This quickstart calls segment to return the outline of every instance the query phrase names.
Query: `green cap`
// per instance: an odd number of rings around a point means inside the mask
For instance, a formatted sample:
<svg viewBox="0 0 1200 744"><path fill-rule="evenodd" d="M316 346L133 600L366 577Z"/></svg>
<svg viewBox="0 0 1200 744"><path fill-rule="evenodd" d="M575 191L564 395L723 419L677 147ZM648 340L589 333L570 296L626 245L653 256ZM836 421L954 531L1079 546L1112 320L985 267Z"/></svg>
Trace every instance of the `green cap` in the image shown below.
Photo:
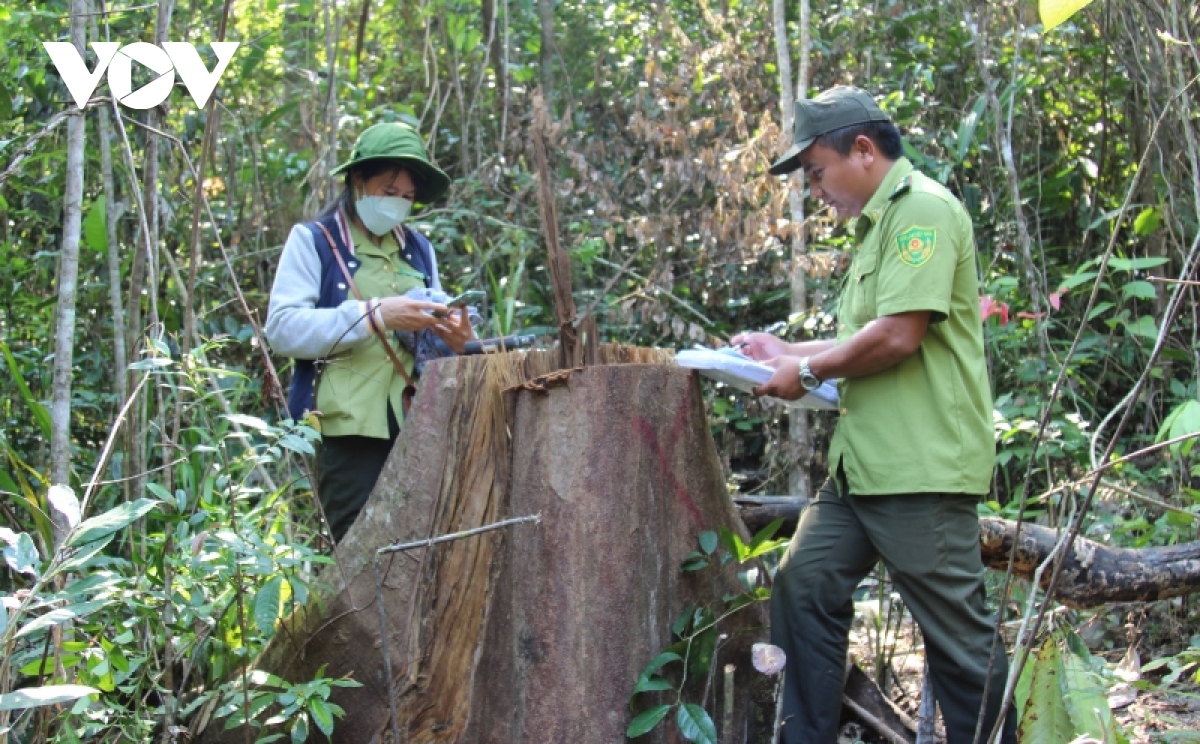
<svg viewBox="0 0 1200 744"><path fill-rule="evenodd" d="M800 169L799 155L820 136L841 128L870 122L890 120L866 91L851 86L838 86L827 90L810 100L797 100L795 104L795 123L793 145L768 171L773 175L781 175Z"/></svg>
<svg viewBox="0 0 1200 744"><path fill-rule="evenodd" d="M415 201L428 204L443 195L450 185L450 177L430 161L420 135L410 125L390 122L373 125L362 132L353 148L350 158L332 171L330 175L335 175L363 162L374 160L398 160L413 176L417 192Z"/></svg>

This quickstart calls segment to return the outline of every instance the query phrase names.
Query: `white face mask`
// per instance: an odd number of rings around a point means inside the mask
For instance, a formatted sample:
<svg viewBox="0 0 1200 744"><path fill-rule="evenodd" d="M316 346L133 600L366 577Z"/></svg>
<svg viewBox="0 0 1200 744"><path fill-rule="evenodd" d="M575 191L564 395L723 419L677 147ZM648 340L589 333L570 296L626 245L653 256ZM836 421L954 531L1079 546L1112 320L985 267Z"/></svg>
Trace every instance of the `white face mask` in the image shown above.
<svg viewBox="0 0 1200 744"><path fill-rule="evenodd" d="M401 197L387 196L363 196L355 201L355 209L364 226L372 233L377 236L385 235L404 222L408 217L413 206L413 201Z"/></svg>

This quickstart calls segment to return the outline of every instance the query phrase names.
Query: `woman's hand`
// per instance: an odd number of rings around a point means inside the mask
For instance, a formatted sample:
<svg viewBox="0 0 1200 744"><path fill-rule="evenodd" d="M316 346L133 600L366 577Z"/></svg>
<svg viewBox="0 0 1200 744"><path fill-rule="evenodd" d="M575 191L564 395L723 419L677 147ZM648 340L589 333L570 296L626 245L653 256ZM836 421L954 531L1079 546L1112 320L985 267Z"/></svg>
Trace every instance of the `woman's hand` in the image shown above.
<svg viewBox="0 0 1200 744"><path fill-rule="evenodd" d="M417 331L437 326L441 321L433 315L430 311L445 313L448 308L443 304L414 299L402 296L383 297L379 301L379 313L382 317L385 328L392 330Z"/></svg>
<svg viewBox="0 0 1200 744"><path fill-rule="evenodd" d="M739 333L730 340L730 346L738 347L740 352L746 356L758 361L762 361L792 354L789 344L773 334L762 332L752 332L750 333Z"/></svg>
<svg viewBox="0 0 1200 744"><path fill-rule="evenodd" d="M466 342L477 337L471 325L467 309L462 307L453 309L435 325L431 326L433 332L457 354L461 354L465 347Z"/></svg>

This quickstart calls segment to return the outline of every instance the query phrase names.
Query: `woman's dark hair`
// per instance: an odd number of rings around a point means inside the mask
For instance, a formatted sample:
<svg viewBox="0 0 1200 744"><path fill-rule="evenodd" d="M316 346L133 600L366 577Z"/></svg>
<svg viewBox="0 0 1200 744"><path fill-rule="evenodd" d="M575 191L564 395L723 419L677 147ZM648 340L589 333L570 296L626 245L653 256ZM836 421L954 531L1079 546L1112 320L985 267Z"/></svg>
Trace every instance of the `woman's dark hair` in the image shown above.
<svg viewBox="0 0 1200 744"><path fill-rule="evenodd" d="M418 175L413 170L405 168L402 162L386 159L376 159L363 161L352 166L345 171L342 191L316 215L316 220L321 220L330 216L340 209L344 210L349 217L353 218L355 214L352 184L356 175L367 181L381 174L397 170L407 170L414 181Z"/></svg>
<svg viewBox="0 0 1200 744"><path fill-rule="evenodd" d="M899 159L903 154L903 147L900 132L894 124L887 120L853 125L834 130L819 136L813 143L833 150L843 157L850 155L854 143L858 136L865 136L871 139L882 155L889 160Z"/></svg>

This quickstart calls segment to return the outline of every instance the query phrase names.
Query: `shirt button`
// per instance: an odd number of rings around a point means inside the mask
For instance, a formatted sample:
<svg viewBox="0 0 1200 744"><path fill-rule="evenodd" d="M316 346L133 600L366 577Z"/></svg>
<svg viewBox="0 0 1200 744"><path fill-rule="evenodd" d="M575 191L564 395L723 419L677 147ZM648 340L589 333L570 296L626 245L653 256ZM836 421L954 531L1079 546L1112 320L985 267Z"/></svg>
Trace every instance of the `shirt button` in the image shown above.
<svg viewBox="0 0 1200 744"><path fill-rule="evenodd" d="M347 264L351 268L355 268L358 266L357 262L352 261Z"/></svg>
<svg viewBox="0 0 1200 744"><path fill-rule="evenodd" d="M338 286L337 284L339 290L344 290L347 288L346 284L342 283L338 283Z"/></svg>
<svg viewBox="0 0 1200 744"><path fill-rule="evenodd" d="M844 415L848 414L848 409L844 407L843 407L839 409L839 414Z"/></svg>

